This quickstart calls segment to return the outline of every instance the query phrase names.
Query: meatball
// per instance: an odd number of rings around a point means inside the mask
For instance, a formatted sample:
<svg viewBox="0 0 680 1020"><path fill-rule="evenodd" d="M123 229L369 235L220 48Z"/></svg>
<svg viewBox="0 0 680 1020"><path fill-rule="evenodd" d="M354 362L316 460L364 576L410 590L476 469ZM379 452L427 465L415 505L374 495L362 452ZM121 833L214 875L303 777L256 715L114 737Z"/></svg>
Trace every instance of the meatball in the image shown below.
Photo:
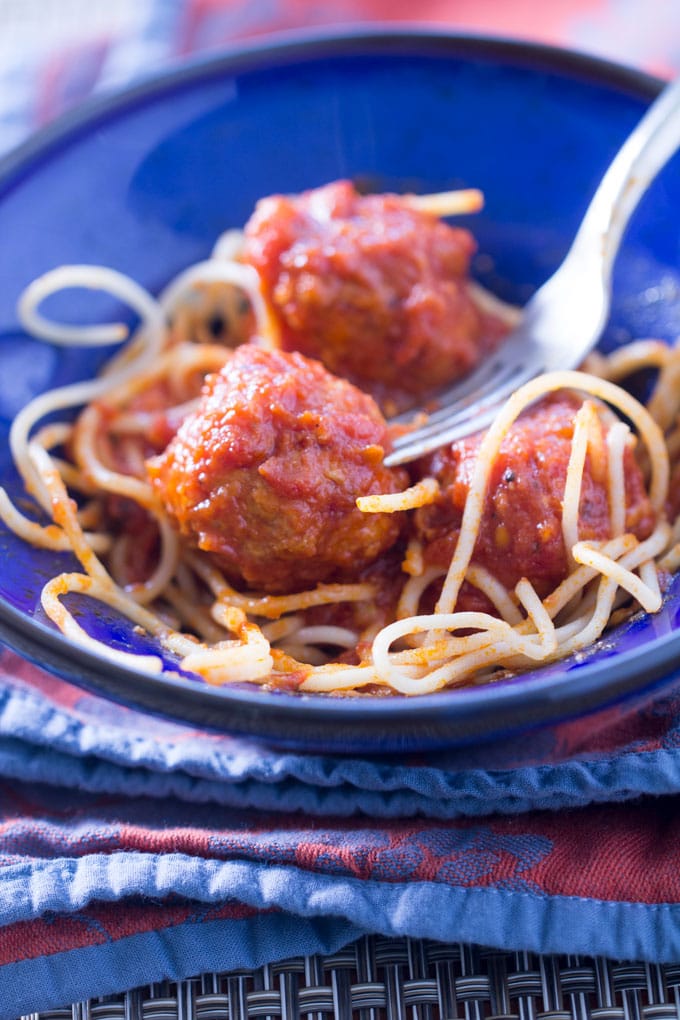
<svg viewBox="0 0 680 1020"><path fill-rule="evenodd" d="M500 338L504 328L477 309L466 288L469 263L476 246L469 232L448 225L434 216L409 207L406 200L394 194L360 196L348 181L340 181L294 197L274 196L260 201L247 226L243 258L259 270L264 291L280 323L283 347L319 359L333 372L371 392L387 410L402 408L472 369Z"/></svg>
<svg viewBox="0 0 680 1020"><path fill-rule="evenodd" d="M574 417L583 400L574 393L562 392L546 398L526 410L514 424L504 440L490 476L483 515L472 561L484 567L510 590L526 576L543 598L568 575L568 561L562 533L562 502L571 447ZM455 551L465 503L481 438L479 433L435 452L419 466L422 471L439 479L441 492L437 502L416 512L415 530L423 543L426 563L447 567ZM609 537L609 508L605 473L588 454L584 471L579 510L579 535L584 539L605 539ZM625 453L626 529L642 539L653 531L656 516L647 495L641 471L630 448ZM479 593L464 585L457 605L461 609L481 609ZM608 413L602 418L605 430Z"/></svg>
<svg viewBox="0 0 680 1020"><path fill-rule="evenodd" d="M164 452L147 463L151 482L182 534L211 555L232 580L269 592L287 592L331 578L353 576L396 542L401 527L398 515L364 514L355 507L357 496L401 490L409 483L405 471L385 468L382 459L389 440L386 425L374 401L350 384L329 374L322 365L294 352L268 351L249 344L236 348L221 371L208 377L199 408L186 418Z"/></svg>

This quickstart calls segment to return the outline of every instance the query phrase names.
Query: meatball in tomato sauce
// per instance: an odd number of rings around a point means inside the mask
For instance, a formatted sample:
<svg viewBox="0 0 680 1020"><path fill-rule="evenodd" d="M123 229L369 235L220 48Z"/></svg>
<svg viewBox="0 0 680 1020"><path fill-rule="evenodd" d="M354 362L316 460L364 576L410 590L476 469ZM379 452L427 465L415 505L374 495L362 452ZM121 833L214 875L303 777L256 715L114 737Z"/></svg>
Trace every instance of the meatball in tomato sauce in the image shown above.
<svg viewBox="0 0 680 1020"><path fill-rule="evenodd" d="M466 285L475 242L468 231L450 226L433 215L410 207L406 198L391 194L362 196L345 180L291 197L275 196L261 200L247 225L244 258L258 270L265 294L280 324L283 347L321 360L330 370L372 393L387 411L409 406L444 384L468 372L496 344L505 330L501 323L483 315L472 300Z"/></svg>
<svg viewBox="0 0 680 1020"><path fill-rule="evenodd" d="M186 418L164 452L147 463L152 484L182 534L211 556L232 580L269 592L288 592L331 578L352 576L392 546L400 535L399 515L365 514L356 508L357 496L398 491L409 483L404 470L386 468L382 460L388 445L387 426L375 402L349 383L330 374L322 365L294 352L270 351L246 344L234 351L221 371L208 377L199 408Z"/></svg>
<svg viewBox="0 0 680 1020"><path fill-rule="evenodd" d="M510 590L523 577L528 577L541 597L547 596L570 572L562 531L562 506L576 414L583 401L575 394L566 391L547 398L527 409L514 423L503 442L492 469L472 562L485 568ZM435 503L416 512L415 529L424 546L426 564L447 568L455 549L482 434L476 434L437 451L419 465L424 474L432 475L440 482L440 496ZM605 461L587 454L579 507L579 538L599 541L611 537ZM629 446L624 461L627 530L642 540L652 532L656 517L646 492L643 475ZM488 608L478 592L465 584L458 600L458 609ZM605 435L612 415L604 408L599 416Z"/></svg>

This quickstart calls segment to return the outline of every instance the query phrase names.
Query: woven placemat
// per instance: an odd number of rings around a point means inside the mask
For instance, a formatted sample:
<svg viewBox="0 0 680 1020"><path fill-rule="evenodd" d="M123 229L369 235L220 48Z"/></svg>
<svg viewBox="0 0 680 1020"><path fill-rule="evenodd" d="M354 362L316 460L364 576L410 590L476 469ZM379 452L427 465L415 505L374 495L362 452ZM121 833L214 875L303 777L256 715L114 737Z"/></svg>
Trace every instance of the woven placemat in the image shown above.
<svg viewBox="0 0 680 1020"><path fill-rule="evenodd" d="M164 983L133 989L112 997L76 1003L61 1008L28 1015L33 1020L305 1020L512 1020L678 1020L680 999L680 966L611 961L600 958L541 956L528 953L505 953L478 947L419 940L364 937L334 955L293 958L255 970L204 974L180 983Z"/></svg>

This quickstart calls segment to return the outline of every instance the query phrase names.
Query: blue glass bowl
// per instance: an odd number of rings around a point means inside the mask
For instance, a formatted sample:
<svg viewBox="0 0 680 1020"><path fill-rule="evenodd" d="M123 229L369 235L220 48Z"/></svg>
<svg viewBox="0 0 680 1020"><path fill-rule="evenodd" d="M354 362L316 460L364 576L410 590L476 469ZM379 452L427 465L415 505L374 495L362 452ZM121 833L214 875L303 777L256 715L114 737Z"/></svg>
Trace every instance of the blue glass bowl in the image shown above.
<svg viewBox="0 0 680 1020"><path fill-rule="evenodd" d="M95 102L36 137L0 166L0 479L14 496L21 491L5 442L12 416L39 391L89 375L100 365L103 351L57 350L25 336L16 322L16 297L35 276L61 263L96 262L124 271L155 292L179 269L205 256L222 229L244 224L257 198L271 192L299 191L342 176L358 179L378 189L436 191L459 186L479 186L487 196L485 209L471 224L481 250L474 269L479 279L503 298L522 303L561 261L591 193L611 157L661 85L655 78L581 56L529 45L428 33L377 32L283 42L236 53L167 73L125 93ZM589 733L669 690L678 681L680 581L674 584L659 615L638 618L612 633L591 654L487 687L406 699L347 699L267 693L245 685L212 688L195 678L149 677L104 661L64 639L44 618L38 596L47 577L72 566L68 557L33 549L0 528L0 638L33 660L79 684L134 706L209 728L254 735L290 747L368 753L475 745L499 762L528 747L536 760L554 759ZM680 161L674 160L653 184L634 217L616 268L614 310L603 342L608 348L638 335L673 339L680 333L679 258ZM95 603L83 601L79 618L93 633L126 650L148 651L153 642L139 637L128 623ZM76 322L122 314L110 301L90 302L73 293L54 299L50 312Z"/></svg>

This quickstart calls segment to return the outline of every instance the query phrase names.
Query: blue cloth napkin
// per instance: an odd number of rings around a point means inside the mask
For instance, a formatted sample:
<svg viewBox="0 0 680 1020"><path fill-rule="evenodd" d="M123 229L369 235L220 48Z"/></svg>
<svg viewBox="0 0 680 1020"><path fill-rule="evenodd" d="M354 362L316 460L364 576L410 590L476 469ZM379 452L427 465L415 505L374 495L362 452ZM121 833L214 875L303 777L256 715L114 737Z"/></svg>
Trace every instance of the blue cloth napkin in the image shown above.
<svg viewBox="0 0 680 1020"><path fill-rule="evenodd" d="M311 816L361 814L378 818L424 816L441 819L573 807L680 791L680 701L670 697L647 708L613 730L598 733L555 764L525 764L494 769L492 747L433 753L404 761L403 756L376 759L284 752L254 741L227 736L211 735L137 713L58 681L7 651L0 659L0 774L95 792L162 798L170 796L193 802L275 811L302 811ZM550 750L538 732L530 737L537 760L549 759Z"/></svg>

